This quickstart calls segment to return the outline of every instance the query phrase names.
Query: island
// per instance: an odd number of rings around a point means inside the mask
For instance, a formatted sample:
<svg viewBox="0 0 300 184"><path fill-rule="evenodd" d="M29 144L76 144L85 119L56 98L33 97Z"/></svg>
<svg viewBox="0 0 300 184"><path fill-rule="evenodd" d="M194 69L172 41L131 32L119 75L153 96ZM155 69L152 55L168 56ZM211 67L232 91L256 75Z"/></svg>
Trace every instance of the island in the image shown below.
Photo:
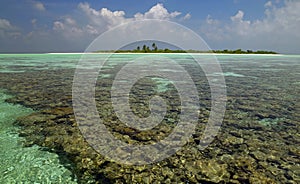
<svg viewBox="0 0 300 184"><path fill-rule="evenodd" d="M208 50L204 51L198 50L190 50L170 49L166 48L162 49L159 49L157 45L154 42L151 46L151 48L145 44L141 47L142 46L138 46L134 49L130 50L131 49L112 50L100 50L95 52L98 53L207 53L226 54L278 54L277 52L271 51L259 50L255 51L251 50L246 50L246 51L241 49L231 50L227 49L221 50Z"/></svg>

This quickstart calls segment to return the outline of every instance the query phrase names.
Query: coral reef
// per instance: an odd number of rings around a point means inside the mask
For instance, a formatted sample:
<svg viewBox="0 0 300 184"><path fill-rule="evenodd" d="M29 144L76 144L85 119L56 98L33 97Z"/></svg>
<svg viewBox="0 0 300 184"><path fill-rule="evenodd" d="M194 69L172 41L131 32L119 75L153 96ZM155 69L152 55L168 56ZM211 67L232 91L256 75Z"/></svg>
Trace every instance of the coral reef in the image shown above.
<svg viewBox="0 0 300 184"><path fill-rule="evenodd" d="M94 150L84 139L80 132L73 113L72 104L72 77L74 73L74 69L61 69L20 73L0 73L0 86L16 96L6 101L21 104L37 111L15 122L22 128L20 134L26 138L25 146L37 144L57 153L74 163L73 171L78 177L81 183L300 183L300 165L299 102L299 85L292 89L288 86L297 80L297 68L289 68L288 72L282 73L280 78L272 71L256 72L249 70L238 70L244 77L227 76L226 80L228 92L228 102L227 109L222 127L215 139L205 150L196 149L201 137L201 132L208 120L210 107L209 87L204 74L194 80L199 87L200 101L201 106L198 125L195 133L189 142L178 152L165 160L150 165L136 166L121 165L105 158ZM97 106L100 116L105 120L105 124L115 137L130 144L150 144L168 136L176 124L180 107L178 103L178 96L174 92L174 86L168 84L168 90L158 91L162 97L169 100L167 115L160 125L149 131L141 131L128 127L118 120L112 109L110 98L109 87L112 83L113 75L107 75L98 82L96 93ZM132 89L131 100L133 113L144 118L149 112L148 102L149 94L143 94L143 89L138 84ZM147 78L139 82L149 89L150 96L156 94L154 82ZM231 65L227 64L223 68L228 72L236 72ZM256 67L247 63L240 63L239 68L249 68ZM246 76L254 76L258 79L255 80ZM277 84L277 89L271 86ZM114 70L113 67L106 70ZM188 69L193 72L192 68Z"/></svg>

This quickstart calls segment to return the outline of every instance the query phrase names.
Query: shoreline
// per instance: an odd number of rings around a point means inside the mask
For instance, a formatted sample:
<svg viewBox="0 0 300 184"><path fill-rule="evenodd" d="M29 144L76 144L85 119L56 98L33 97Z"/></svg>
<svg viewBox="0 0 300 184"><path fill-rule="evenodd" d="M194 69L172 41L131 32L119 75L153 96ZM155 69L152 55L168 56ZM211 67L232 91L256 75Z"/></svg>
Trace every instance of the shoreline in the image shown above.
<svg viewBox="0 0 300 184"><path fill-rule="evenodd" d="M297 55L295 54L238 54L220 53L188 53L190 52L184 53L141 53L127 52L122 53L108 52L97 53L89 52L87 53L83 52L81 53L78 52L74 53L43 53L46 54L64 55L69 54L103 54L120 54L137 55L162 55L160 54L167 55L201 55L234 55L234 56L238 55L245 56L249 55L254 56L252 55L259 56L280 56L293 55Z"/></svg>
<svg viewBox="0 0 300 184"><path fill-rule="evenodd" d="M223 56L221 55L228 56L300 56L300 54L239 54L221 53L179 53L136 53L130 52L124 53L104 52L100 53L88 52L67 52L63 53L0 53L0 57L2 55L81 55L85 54L102 55L114 54L125 55L204 55Z"/></svg>

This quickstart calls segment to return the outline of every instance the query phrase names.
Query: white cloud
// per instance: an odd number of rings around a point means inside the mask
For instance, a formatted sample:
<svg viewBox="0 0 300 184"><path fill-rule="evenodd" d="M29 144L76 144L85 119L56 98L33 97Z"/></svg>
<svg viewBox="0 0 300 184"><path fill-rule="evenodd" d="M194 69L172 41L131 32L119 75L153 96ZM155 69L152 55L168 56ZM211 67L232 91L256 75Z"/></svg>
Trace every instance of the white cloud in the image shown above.
<svg viewBox="0 0 300 184"><path fill-rule="evenodd" d="M240 10L239 10L236 15L235 15L231 17L230 18L232 22L232 24L231 25L226 27L226 29L230 30L232 32L239 35L247 35L250 27L251 25L251 21L248 21L244 20L244 12Z"/></svg>
<svg viewBox="0 0 300 184"><path fill-rule="evenodd" d="M89 3L78 3L78 9L82 12L81 20L79 25L76 20L72 17L68 16L63 18L62 20L58 20L53 22L53 29L56 33L61 35L68 40L77 40L79 41L86 38L90 39L116 25L124 23L130 20L130 19L125 18L125 11L112 11L106 8L103 8L99 10L96 10L90 7Z"/></svg>
<svg viewBox="0 0 300 184"><path fill-rule="evenodd" d="M101 8L99 11L93 8L87 3L79 3L78 8L82 14L80 18L84 20L82 24L78 24L74 18L70 17L66 17L62 20L54 21L53 26L53 30L60 33L66 37L70 37L73 36L78 38L78 36L93 37L111 28L121 24L126 23L137 20L152 19L168 20L173 19L179 16L182 13L177 11L169 12L163 5L159 3L150 8L147 12L143 13L137 13L132 17L126 17L125 12L120 10L118 11L112 11L107 8ZM183 17L179 20L186 20L192 16L188 13Z"/></svg>
<svg viewBox="0 0 300 184"><path fill-rule="evenodd" d="M176 11L172 12L169 13L167 9L163 6L163 4L158 3L158 4L154 6L147 12L143 15L145 19L157 19L168 20L176 17L182 14L181 13L181 12Z"/></svg>
<svg viewBox="0 0 300 184"><path fill-rule="evenodd" d="M138 12L135 16L135 18L140 19L153 19L170 20L168 19L174 18L182 14L181 13L181 12L176 11L172 12L169 13L167 9L162 5L164 4L159 3L158 4L154 6L147 12L143 14L139 13Z"/></svg>
<svg viewBox="0 0 300 184"><path fill-rule="evenodd" d="M77 45L81 45L81 49L85 49L87 45L83 45L83 42L87 44L94 39L100 34L110 29L111 28L124 23L129 23L133 21L149 19L172 20L176 20L181 21L189 19L191 16L189 13L182 17L178 16L182 13L178 11L168 11L163 5L159 3L150 8L149 10L143 13L136 13L131 17L127 17L125 11L119 10L113 11L105 7L97 10L92 7L87 3L78 3L79 17L66 16L58 20L54 21L52 29L57 37L61 38L64 43L64 45L72 43L72 46ZM168 34L168 31L175 31L170 28L166 27L165 30L156 33L161 35ZM130 35L134 28L125 28L124 31L124 35ZM149 30L153 30L154 35L156 31L154 30L158 27L151 26L146 28ZM105 45L108 49L109 42Z"/></svg>
<svg viewBox="0 0 300 184"><path fill-rule="evenodd" d="M267 8L268 7L272 7L273 6L272 1L268 1L267 4L266 2L264 6Z"/></svg>
<svg viewBox="0 0 300 184"><path fill-rule="evenodd" d="M36 25L37 21L37 19L32 19L31 21L32 25Z"/></svg>
<svg viewBox="0 0 300 184"><path fill-rule="evenodd" d="M171 12L170 12L163 6L164 5L159 3L150 8L147 12L143 13L136 13L133 18L132 16L131 18L125 17L125 12L120 10L118 11L112 11L107 8L101 8L100 10L96 10L91 7L88 3L79 3L78 7L84 14L88 19L89 29L90 31L92 26L94 28L92 29L97 29L97 32L102 32L110 28L121 24L131 22L129 21L148 19L154 19L169 20L178 17L182 13L177 11ZM190 18L191 14L187 14L184 19L186 19ZM95 30L91 32L95 33Z"/></svg>
<svg viewBox="0 0 300 184"><path fill-rule="evenodd" d="M74 30L81 30L80 29L77 24L77 23L74 19L69 17L65 17L65 18L59 21L55 21L53 24L53 30L57 31L73 31L74 33ZM69 34L67 32L65 33ZM78 31L80 32L82 31Z"/></svg>
<svg viewBox="0 0 300 184"><path fill-rule="evenodd" d="M53 30L60 31L60 30L64 30L64 24L63 23L59 21L55 21L53 24Z"/></svg>
<svg viewBox="0 0 300 184"><path fill-rule="evenodd" d="M33 1L32 4L33 2L33 7L38 10L41 11L45 11L46 10L44 4L38 1Z"/></svg>
<svg viewBox="0 0 300 184"><path fill-rule="evenodd" d="M94 35L98 35L99 34L98 30L94 27L88 24L86 27L87 32L90 34Z"/></svg>
<svg viewBox="0 0 300 184"><path fill-rule="evenodd" d="M55 21L53 24L53 30L57 32L55 33L60 33L62 35L66 38L73 39L83 35L84 31L81 27L77 25L77 22L73 19L69 17L65 17L63 20L59 21Z"/></svg>
<svg viewBox="0 0 300 184"><path fill-rule="evenodd" d="M8 39L11 38L16 38L20 36L20 32L19 32L17 27L13 26L7 19L1 19L0 17L0 37Z"/></svg>
<svg viewBox="0 0 300 184"><path fill-rule="evenodd" d="M53 20L51 29L46 25L41 23L37 24L38 22L36 18L31 19L30 22L32 26L32 30L23 30L22 35L19 29L14 26L6 19L0 19L0 42L7 47L5 48L1 48L1 51L7 50L20 51L43 51L60 51L60 49L70 50L84 50L87 45L92 41L100 34L118 25L134 21L148 19L155 19L168 20L183 21L188 19L192 16L188 13L183 16L179 16L183 13L176 11L169 11L160 3L156 4L148 10L144 12L137 13L132 16L127 16L125 11L120 10L114 11L104 7L98 10L94 9L89 3L79 3L77 9L76 13L65 15L61 15L59 19ZM37 0L28 0L30 6L36 10L41 11L45 11L46 9L43 3L42 3ZM175 31L167 27L161 32L157 32L154 34L167 34L168 31ZM150 26L146 29L155 31L155 27ZM18 38L15 42L11 42L13 36ZM128 28L126 33L130 34L130 30ZM11 44L8 47L6 43Z"/></svg>
<svg viewBox="0 0 300 184"><path fill-rule="evenodd" d="M229 47L255 48L268 49L287 52L292 49L292 52L300 52L299 48L300 38L299 32L300 28L300 1L286 1L283 7L277 7L271 3L267 2L265 6L266 9L264 18L250 21L244 19L244 13L241 9L235 15L230 17L231 22L222 24L221 21L213 19L209 15L204 26L202 26L201 31L207 38L207 40L216 45L226 45Z"/></svg>
<svg viewBox="0 0 300 184"><path fill-rule="evenodd" d="M89 24L92 25L99 27L103 30L107 29L113 26L124 23L127 21L125 17L125 12L123 11L112 11L106 8L103 8L98 11L90 7L91 6L87 3L79 3L78 8L87 16Z"/></svg>
<svg viewBox="0 0 300 184"><path fill-rule="evenodd" d="M73 19L69 17L68 16L65 20L66 23L70 25L76 25L76 21Z"/></svg>
<svg viewBox="0 0 300 184"><path fill-rule="evenodd" d="M221 41L225 40L226 36L224 33L224 31L223 27L221 23L221 21L212 18L211 15L209 15L206 17L205 26L202 27L200 31L205 34L206 37L211 40L216 41Z"/></svg>
<svg viewBox="0 0 300 184"><path fill-rule="evenodd" d="M206 19L206 23L208 24L212 24L210 25L214 24L218 24L220 22L217 20L212 18L211 15L208 15Z"/></svg>
<svg viewBox="0 0 300 184"><path fill-rule="evenodd" d="M241 22L244 16L244 12L240 10L239 10L236 15L232 16L231 19L233 22Z"/></svg>
<svg viewBox="0 0 300 184"><path fill-rule="evenodd" d="M35 19L31 19L31 21L30 21L33 28L34 29L38 28L37 27L37 19L33 18Z"/></svg>
<svg viewBox="0 0 300 184"><path fill-rule="evenodd" d="M0 30L9 30L13 29L13 28L9 21L5 19L0 19Z"/></svg>
<svg viewBox="0 0 300 184"><path fill-rule="evenodd" d="M191 14L189 13L187 13L183 18L183 20L187 20L191 18Z"/></svg>

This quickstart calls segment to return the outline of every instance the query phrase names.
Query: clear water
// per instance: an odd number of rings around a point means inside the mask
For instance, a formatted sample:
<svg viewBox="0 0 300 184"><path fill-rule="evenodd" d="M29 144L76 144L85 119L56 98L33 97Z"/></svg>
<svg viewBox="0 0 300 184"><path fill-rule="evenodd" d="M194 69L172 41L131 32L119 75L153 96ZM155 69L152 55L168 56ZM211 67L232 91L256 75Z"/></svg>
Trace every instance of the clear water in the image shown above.
<svg viewBox="0 0 300 184"><path fill-rule="evenodd" d="M281 128L287 128L291 137L295 140L299 140L299 109L299 105L300 77L300 55L216 55L223 69L223 73L216 73L211 75L222 75L225 77L228 93L228 104L227 111L230 117L228 122L239 126L230 129L230 131L240 133L249 129L250 135L244 136L244 141L247 142L249 148L258 149L265 146L270 150L275 149L278 153L281 151L286 153L279 154L284 157L288 157L293 161L286 161L278 156L278 162L272 162L266 166L266 170L270 171L278 169L276 164L280 163L279 169L285 167L284 171L293 173L287 173L296 181L300 181L300 176L298 171L300 167L299 162L294 164L294 155L290 156L288 149L292 150L298 149L299 145L292 145L288 144L289 140L277 135L277 138L271 137ZM35 146L24 148L21 143L24 139L18 136L18 127L13 126L13 122L19 117L32 113L32 110L18 105L14 105L4 102L9 96L1 91L0 94L0 150L0 183L76 183L72 177L72 173L60 162L57 154L42 151L40 146ZM18 75L27 74L33 71L55 71L63 69L74 71L81 56L80 54L0 54L0 75L9 75L13 74ZM110 62L103 67L104 72L100 74L100 78L105 79L112 78L114 75L105 72L121 63L125 61L133 60L141 55L134 54L117 54L112 56ZM158 92L166 92L171 82L162 78L152 78L156 83ZM192 61L191 59L182 54L169 54L170 58L175 58L182 64ZM267 136L263 138L264 134L254 128L260 125L267 128L260 128L267 132ZM295 128L285 127L285 123L296 124ZM94 58L105 58L107 54L98 54ZM195 54L194 57L198 57L205 60L206 55ZM254 135L257 145L251 144ZM226 126L224 129L228 136L231 132L226 132ZM264 139L268 141L263 142L259 142ZM236 155L241 156L237 151ZM274 115L269 118L269 114ZM292 131L296 129L298 133ZM290 138L286 134L285 138ZM267 163L263 162L261 166ZM238 127L242 127L241 131Z"/></svg>
<svg viewBox="0 0 300 184"><path fill-rule="evenodd" d="M18 127L13 126L13 123L18 117L27 115L33 112L31 109L23 107L20 105L13 105L5 102L5 99L10 98L10 96L0 91L0 161L0 183L63 183L77 183L72 177L72 173L61 164L57 154L41 150L40 146L23 147L21 142L25 140L18 135Z"/></svg>
<svg viewBox="0 0 300 184"><path fill-rule="evenodd" d="M47 70L51 69L72 68L76 68L76 64L77 64L82 55L83 54L0 54L0 72L23 72L35 70ZM223 55L215 55L218 60L222 63L232 67L235 70L249 70L249 68L242 68L239 66L244 66L246 61L247 62L251 61L251 65L259 64L259 67L255 70L278 70L279 71L283 69L279 68L274 68L274 66L290 66L291 64L295 64L299 65L299 63L294 63L299 61L300 55ZM103 58L110 57L109 63L107 63L103 68L112 68L120 62L130 61L136 58L140 57L140 54L116 54L112 55L108 54L91 54L98 58ZM182 63L191 61L191 58L182 54L165 54L161 56L173 58ZM193 57L203 59L205 62L205 58L212 58L209 56L198 54L194 54ZM225 76L236 75L233 71L232 73L225 74ZM144 55L150 55L149 53Z"/></svg>

